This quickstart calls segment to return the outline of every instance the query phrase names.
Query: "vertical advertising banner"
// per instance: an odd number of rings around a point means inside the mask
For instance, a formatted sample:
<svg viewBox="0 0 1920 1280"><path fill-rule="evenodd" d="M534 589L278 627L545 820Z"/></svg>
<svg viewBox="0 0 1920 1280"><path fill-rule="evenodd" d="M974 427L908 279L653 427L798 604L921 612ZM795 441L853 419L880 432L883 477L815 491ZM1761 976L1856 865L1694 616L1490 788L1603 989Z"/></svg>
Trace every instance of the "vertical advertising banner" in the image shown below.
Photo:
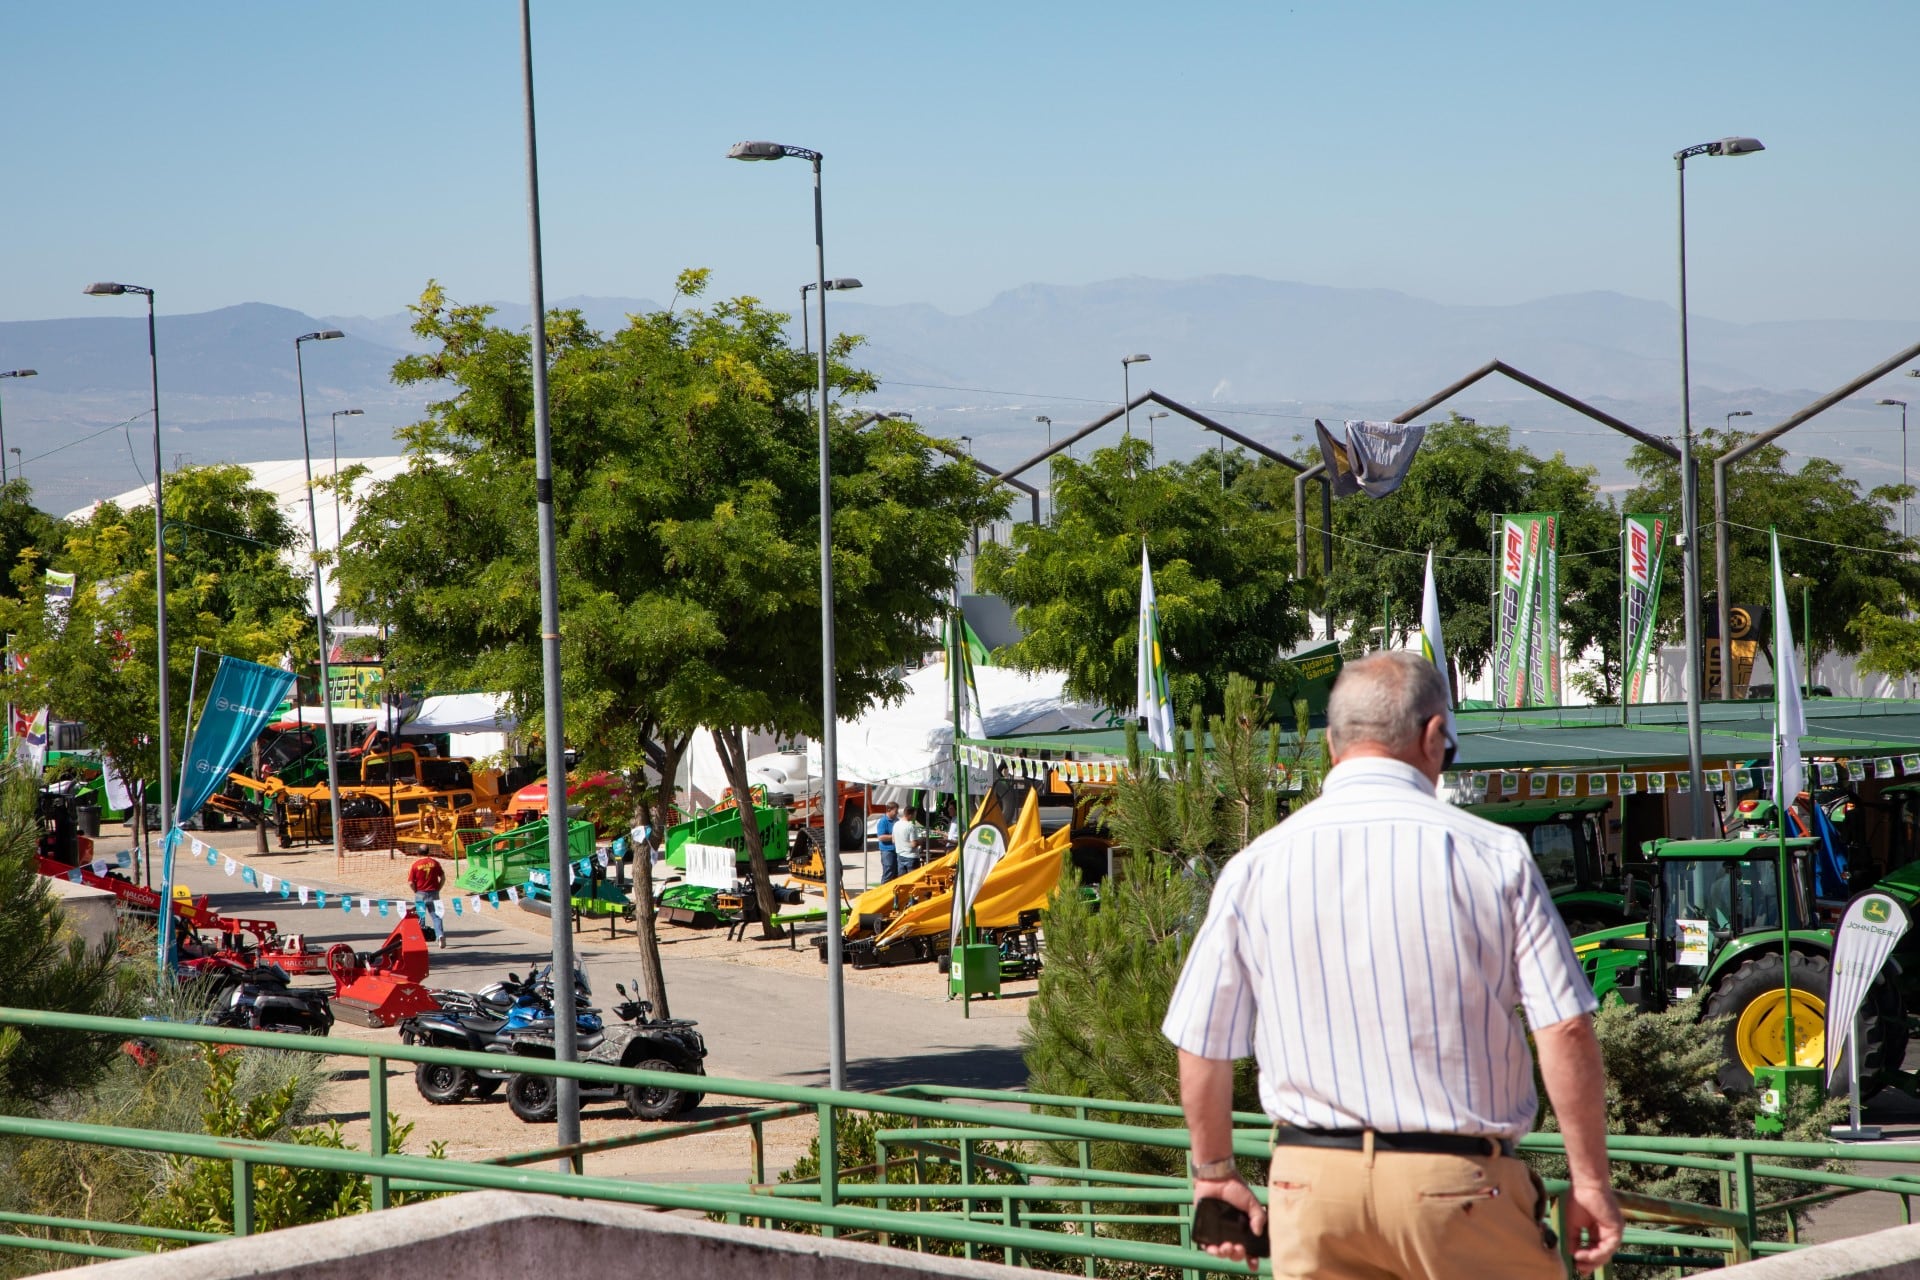
<svg viewBox="0 0 1920 1280"><path fill-rule="evenodd" d="M1496 704L1503 706L1551 705L1559 700L1557 549L1557 513L1521 513L1502 517L1499 617L1495 648Z"/></svg>
<svg viewBox="0 0 1920 1280"><path fill-rule="evenodd" d="M1654 652L1655 630L1664 563L1665 518L1656 515L1626 514L1622 580L1625 597L1626 651L1623 675L1625 700L1629 703L1651 701L1650 679Z"/></svg>

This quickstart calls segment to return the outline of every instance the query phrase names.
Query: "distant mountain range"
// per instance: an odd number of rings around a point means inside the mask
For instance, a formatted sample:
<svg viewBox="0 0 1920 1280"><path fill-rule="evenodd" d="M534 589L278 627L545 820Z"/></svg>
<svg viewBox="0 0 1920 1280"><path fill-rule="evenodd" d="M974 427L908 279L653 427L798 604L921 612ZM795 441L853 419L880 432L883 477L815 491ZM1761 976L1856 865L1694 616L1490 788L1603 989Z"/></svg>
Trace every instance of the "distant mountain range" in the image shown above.
<svg viewBox="0 0 1920 1280"><path fill-rule="evenodd" d="M1132 371L1132 390L1159 389L1280 448L1297 450L1314 417L1389 417L1496 356L1657 434L1674 432L1678 389L1676 317L1671 305L1609 293L1567 294L1509 306L1458 306L1388 292L1219 276L1177 281L1129 278L1081 286L1024 285L963 316L922 305L872 306L837 293L828 300L831 328L868 337L863 359L883 380L874 405L912 411L931 431L971 437L981 458L1008 463L1040 448L1042 413L1062 432L1119 401L1121 355L1146 351L1153 361ZM310 427L329 448L333 409L364 408L365 415L338 419L341 453L361 456L391 450L392 429L420 417L427 396L387 381L393 360L418 346L409 315L317 318L261 302L159 320L163 440L169 463L296 456L299 445L293 337L318 328L341 327L347 339L305 347ZM141 421L111 428L146 411L148 384L144 317L92 316L0 324L0 368L37 367L39 378L1 382L8 447L17 447L44 506L61 511L142 482L151 448ZM1691 334L1696 426L1720 426L1725 413L1748 408L1764 424L1920 339L1920 319L1911 325L1837 319L1743 324L1694 316ZM1624 481L1623 444L1609 432L1504 380L1489 380L1447 408L1535 433L1528 446L1600 466L1604 481ZM1888 383L1804 427L1797 447L1842 455L1869 484L1898 479L1897 419L1870 399L1905 394ZM608 330L659 304L639 299L576 296L550 305L581 310L595 327ZM1189 455L1212 445L1214 437L1160 423L1168 451ZM497 304L501 323L525 325L525 304Z"/></svg>

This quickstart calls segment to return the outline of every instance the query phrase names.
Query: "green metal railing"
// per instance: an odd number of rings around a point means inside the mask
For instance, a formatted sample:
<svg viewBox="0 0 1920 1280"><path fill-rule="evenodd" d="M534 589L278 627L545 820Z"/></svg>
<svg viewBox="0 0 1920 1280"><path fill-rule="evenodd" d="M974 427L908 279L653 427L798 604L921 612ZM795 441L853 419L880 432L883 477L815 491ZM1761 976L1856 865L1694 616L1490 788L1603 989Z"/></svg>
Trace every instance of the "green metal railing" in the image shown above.
<svg viewBox="0 0 1920 1280"><path fill-rule="evenodd" d="M0 1025L91 1031L120 1038L236 1045L356 1060L368 1071L369 1146L366 1151L0 1116L0 1136L156 1152L231 1166L234 1237L253 1233L256 1171L270 1168L326 1170L368 1179L372 1208L388 1207L394 1191L512 1190L706 1213L731 1221L923 1248L948 1247L971 1259L990 1251L1009 1262L1098 1276L1102 1263L1154 1267L1196 1280L1201 1272L1244 1272L1191 1245L1191 1187L1184 1176L1101 1168L1094 1159L1101 1143L1186 1151L1190 1144L1178 1108L1166 1105L929 1085L869 1094L734 1079L514 1058L514 1070L607 1083L689 1088L747 1103L736 1113L474 1162L388 1153L388 1065L427 1062L499 1070L500 1056L423 1046L385 1045L188 1025L0 1008ZM1724 1139L1618 1137L1608 1140L1611 1159L1717 1174L1720 1204L1706 1205L1623 1195L1630 1223L1621 1260L1706 1268L1798 1246L1794 1213L1843 1196L1877 1192L1897 1196L1906 1222L1920 1174L1877 1177L1786 1166L1782 1160L1846 1160L1859 1152L1837 1144ZM750 1180L743 1185L643 1182L589 1175L588 1159L624 1148L741 1129L750 1143ZM224 1238L219 1234L13 1212L0 1215L0 1246L107 1259ZM765 1125L812 1114L819 1124L819 1171L812 1181L767 1183ZM836 1135L848 1115L881 1116L871 1164L841 1168ZM1268 1154L1267 1121L1257 1114L1237 1113L1235 1155L1258 1161ZM1560 1239L1567 1241L1565 1183L1547 1183ZM1920 1149L1875 1148L1874 1160L1920 1165ZM1530 1135L1523 1148L1545 1152L1561 1149L1558 1135ZM1763 1203L1762 1182L1794 1193ZM1048 1151L1069 1154L1070 1163L1049 1160ZM928 1180L935 1171L958 1181Z"/></svg>

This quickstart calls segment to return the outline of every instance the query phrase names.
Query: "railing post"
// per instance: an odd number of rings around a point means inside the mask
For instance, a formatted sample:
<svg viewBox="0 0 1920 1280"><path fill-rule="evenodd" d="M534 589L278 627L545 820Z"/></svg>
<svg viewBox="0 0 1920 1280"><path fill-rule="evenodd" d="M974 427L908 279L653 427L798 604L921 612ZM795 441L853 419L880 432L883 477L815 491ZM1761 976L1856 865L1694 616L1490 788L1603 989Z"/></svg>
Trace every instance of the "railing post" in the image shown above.
<svg viewBox="0 0 1920 1280"><path fill-rule="evenodd" d="M237 1157L231 1160L233 1237L249 1236L253 1233L254 1201L251 1163L242 1158Z"/></svg>
<svg viewBox="0 0 1920 1280"><path fill-rule="evenodd" d="M1750 1260L1752 1256L1752 1243L1758 1236L1757 1206L1752 1153L1743 1149L1734 1154L1734 1181L1740 1209L1745 1223L1744 1230L1735 1231L1733 1258L1734 1263Z"/></svg>
<svg viewBox="0 0 1920 1280"><path fill-rule="evenodd" d="M963 1187L971 1188L975 1181L974 1152L971 1138L963 1136L960 1141L961 1173ZM961 1200L963 1220L972 1221L974 1200L969 1192L963 1192ZM977 1259L977 1249L973 1240L969 1239L963 1243L963 1256L969 1260Z"/></svg>
<svg viewBox="0 0 1920 1280"><path fill-rule="evenodd" d="M886 1141L875 1137L875 1162L878 1172L878 1183L883 1187L891 1182ZM877 1233L877 1243L886 1246L891 1246L891 1232L883 1229ZM873 1201L876 1210L892 1210L893 1202L890 1198Z"/></svg>
<svg viewBox="0 0 1920 1280"><path fill-rule="evenodd" d="M371 1052L368 1056L369 1094L370 1154L377 1159L387 1156L390 1138L388 1123L386 1057ZM390 1204L388 1179L383 1175L372 1175L371 1180L371 1208L377 1211L387 1209Z"/></svg>
<svg viewBox="0 0 1920 1280"><path fill-rule="evenodd" d="M1003 1223L1010 1228L1019 1228L1018 1203L1012 1196L1003 1196ZM1007 1265L1017 1267L1025 1265L1024 1252L1011 1246L1004 1251L1004 1260Z"/></svg>
<svg viewBox="0 0 1920 1280"><path fill-rule="evenodd" d="M1082 1175L1082 1190L1086 1190L1091 1182L1091 1141L1083 1136L1077 1141L1079 1167ZM1096 1225L1092 1217L1093 1201L1085 1198L1081 1203L1083 1214L1082 1227L1086 1237L1090 1240L1096 1235ZM1084 1275L1090 1278L1097 1276L1097 1260L1090 1252L1084 1259L1083 1265ZM1077 1121L1084 1123L1089 1116L1085 1105L1075 1105L1072 1110Z"/></svg>
<svg viewBox="0 0 1920 1280"><path fill-rule="evenodd" d="M818 1108L820 1204L824 1207L834 1207L838 1202L838 1161L836 1113L832 1104L820 1104ZM821 1229L823 1237L834 1238L838 1233L835 1227L824 1224Z"/></svg>

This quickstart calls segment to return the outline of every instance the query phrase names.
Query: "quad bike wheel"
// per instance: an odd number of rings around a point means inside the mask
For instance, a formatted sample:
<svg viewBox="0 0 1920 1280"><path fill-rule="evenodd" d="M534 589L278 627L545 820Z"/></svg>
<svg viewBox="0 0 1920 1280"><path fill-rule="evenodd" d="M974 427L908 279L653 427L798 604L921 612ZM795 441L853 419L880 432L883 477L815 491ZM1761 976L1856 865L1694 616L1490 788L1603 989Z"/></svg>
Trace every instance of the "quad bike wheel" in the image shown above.
<svg viewBox="0 0 1920 1280"><path fill-rule="evenodd" d="M464 1100L473 1090L474 1080L471 1072L465 1068L444 1064L423 1062L416 1065L415 1076L416 1087L423 1098L436 1105L456 1104Z"/></svg>
<svg viewBox="0 0 1920 1280"><path fill-rule="evenodd" d="M511 1077L507 1087L507 1102L510 1109L522 1121L533 1124L553 1123L557 1115L557 1093L554 1078L540 1075L517 1074Z"/></svg>
<svg viewBox="0 0 1920 1280"><path fill-rule="evenodd" d="M639 1119L664 1120L693 1110L703 1098L703 1094L677 1088L628 1085L622 1088L622 1096L630 1112ZM635 1069L668 1072L685 1072L686 1068L681 1063L658 1057L650 1057L627 1065Z"/></svg>
<svg viewBox="0 0 1920 1280"><path fill-rule="evenodd" d="M1773 952L1747 959L1719 978L1705 1004L1706 1016L1728 1016L1719 1084L1725 1093L1751 1092L1753 1068L1763 1065L1786 1065L1785 1016L1787 1005L1779 953ZM1795 952L1791 959L1795 1065L1818 1067L1825 1062L1826 1004L1832 968L1829 957ZM1879 1092L1904 1055L1906 1032L1897 997L1883 979L1871 989L1862 1011L1861 1069L1863 1098Z"/></svg>

